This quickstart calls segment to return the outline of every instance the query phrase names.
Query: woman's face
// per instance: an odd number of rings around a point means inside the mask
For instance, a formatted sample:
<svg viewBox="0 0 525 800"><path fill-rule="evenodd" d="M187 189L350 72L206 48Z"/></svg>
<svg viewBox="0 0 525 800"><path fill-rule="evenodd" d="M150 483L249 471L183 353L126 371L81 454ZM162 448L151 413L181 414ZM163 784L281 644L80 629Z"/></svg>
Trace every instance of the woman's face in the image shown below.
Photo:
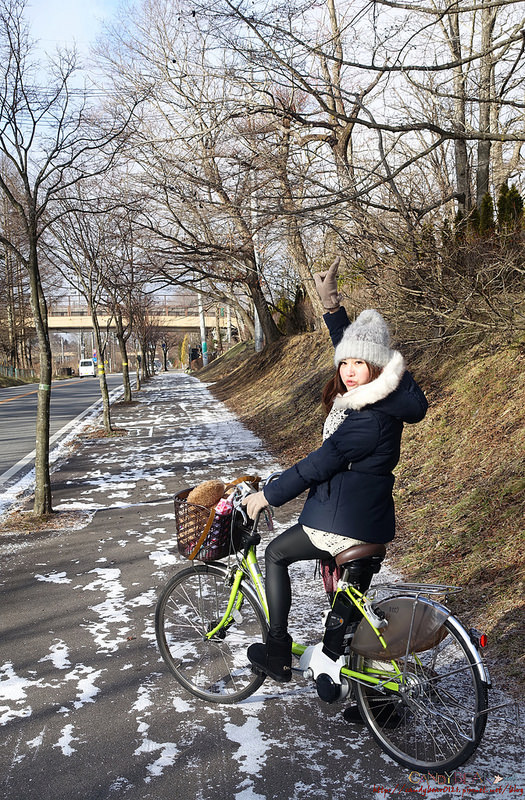
<svg viewBox="0 0 525 800"><path fill-rule="evenodd" d="M358 359L346 359L341 361L339 367L339 372L341 379L347 390L349 390L358 386L368 383L370 379L370 374L368 366L365 361Z"/></svg>

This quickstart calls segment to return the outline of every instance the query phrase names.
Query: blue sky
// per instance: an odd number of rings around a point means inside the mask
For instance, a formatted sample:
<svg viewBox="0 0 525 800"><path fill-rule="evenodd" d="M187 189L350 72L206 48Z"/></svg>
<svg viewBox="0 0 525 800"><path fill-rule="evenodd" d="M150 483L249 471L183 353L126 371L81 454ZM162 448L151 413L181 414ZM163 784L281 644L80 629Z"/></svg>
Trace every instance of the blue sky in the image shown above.
<svg viewBox="0 0 525 800"><path fill-rule="evenodd" d="M111 20L118 10L121 0L27 0L26 18L31 27L32 38L39 40L43 50L51 53L55 51L57 46L69 45L76 43L79 53L86 53L90 43L94 41L101 30L102 20Z"/></svg>

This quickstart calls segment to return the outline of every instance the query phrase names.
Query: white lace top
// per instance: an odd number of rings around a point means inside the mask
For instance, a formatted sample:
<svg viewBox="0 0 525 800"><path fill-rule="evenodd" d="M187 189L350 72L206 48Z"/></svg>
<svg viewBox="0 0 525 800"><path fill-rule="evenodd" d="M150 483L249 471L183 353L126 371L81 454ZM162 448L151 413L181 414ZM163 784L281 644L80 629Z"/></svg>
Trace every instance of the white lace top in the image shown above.
<svg viewBox="0 0 525 800"><path fill-rule="evenodd" d="M346 411L344 408L335 408L333 406L325 420L323 430L323 440L324 440L333 434L342 423L344 419Z"/></svg>

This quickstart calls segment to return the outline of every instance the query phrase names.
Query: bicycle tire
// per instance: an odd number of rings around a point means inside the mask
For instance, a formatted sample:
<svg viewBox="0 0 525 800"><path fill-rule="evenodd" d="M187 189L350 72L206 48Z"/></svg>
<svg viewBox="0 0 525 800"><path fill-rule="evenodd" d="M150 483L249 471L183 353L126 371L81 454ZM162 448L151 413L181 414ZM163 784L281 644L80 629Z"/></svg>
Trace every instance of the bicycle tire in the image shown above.
<svg viewBox="0 0 525 800"><path fill-rule="evenodd" d="M235 703L247 698L263 683L264 677L253 672L246 653L249 644L265 640L267 635L267 622L257 596L249 585L242 583L242 604L239 615L210 640L205 634L216 626L226 610L231 588L228 579L229 572L222 566L211 564L198 564L182 570L170 579L160 594L156 609L155 626L158 645L164 661L178 682L194 695L209 702L220 703Z"/></svg>
<svg viewBox="0 0 525 800"><path fill-rule="evenodd" d="M355 692L359 711L372 735L384 751L403 766L423 772L448 773L466 762L478 746L485 730L488 702L487 685L482 679L476 666L468 635L458 621L450 617L443 624L447 635L437 645L423 652L409 654L407 658L396 659L396 663L402 674L406 663L405 689L398 692L382 693L362 683L356 683ZM390 664L353 653L352 668L359 672L372 671L384 678L393 672L386 670Z"/></svg>

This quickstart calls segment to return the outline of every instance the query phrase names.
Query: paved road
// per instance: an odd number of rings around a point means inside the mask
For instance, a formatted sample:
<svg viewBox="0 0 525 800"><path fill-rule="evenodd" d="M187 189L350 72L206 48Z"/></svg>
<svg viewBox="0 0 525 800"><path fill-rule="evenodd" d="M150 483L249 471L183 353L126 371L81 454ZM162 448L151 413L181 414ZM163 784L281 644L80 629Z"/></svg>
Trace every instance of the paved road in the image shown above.
<svg viewBox="0 0 525 800"><path fill-rule="evenodd" d="M63 527L31 534L3 534L0 541L0 800L352 800L445 793L472 798L493 797L494 778L524 789L520 776L525 734L491 717L482 745L470 762L448 780L427 778L403 769L382 754L365 730L343 722L341 704L325 705L301 676L282 687L267 681L254 696L235 706L211 706L193 697L175 683L160 658L154 636L154 607L161 585L184 563L174 548L171 494L211 476L227 479L257 467L263 476L278 466L255 438L194 378L172 373L156 377L140 394L139 404L115 410L115 422L129 431L127 438L82 441L53 477L54 506L63 512ZM307 600L300 615L294 613L292 632L304 641L317 640L326 603L312 564L293 567L293 581ZM278 531L288 525L298 506L279 511ZM499 797L515 797L516 793L498 792Z"/></svg>
<svg viewBox="0 0 525 800"><path fill-rule="evenodd" d="M13 471L14 466L27 457L35 449L35 427L38 384L27 385L0 389L0 487L11 479L18 479L25 469L29 469L33 461L29 458L20 470ZM63 429L100 399L99 378L74 378L69 380L55 381L52 387L50 432L52 437L59 438ZM121 375L110 375L107 379L110 390L122 385Z"/></svg>

